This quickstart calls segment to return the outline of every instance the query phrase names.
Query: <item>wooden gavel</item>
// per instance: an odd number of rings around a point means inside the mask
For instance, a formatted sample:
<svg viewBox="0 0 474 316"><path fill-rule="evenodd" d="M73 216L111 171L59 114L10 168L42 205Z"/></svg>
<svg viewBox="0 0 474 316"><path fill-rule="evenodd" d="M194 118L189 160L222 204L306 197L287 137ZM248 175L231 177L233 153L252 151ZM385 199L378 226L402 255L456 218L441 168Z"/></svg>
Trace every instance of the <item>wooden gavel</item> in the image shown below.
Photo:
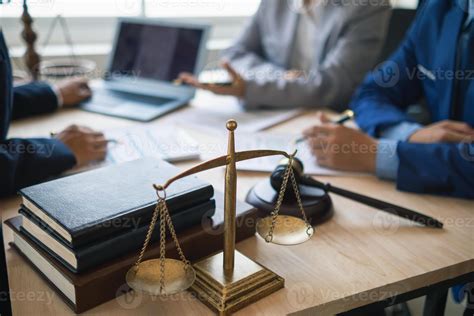
<svg viewBox="0 0 474 316"><path fill-rule="evenodd" d="M315 187L347 198L380 210L418 223L425 226L435 228L443 228L443 223L433 218L410 209L367 196L354 192L333 186L329 183L323 183L311 177L304 174L304 167L302 162L298 158L294 158L292 166L297 184ZM288 160L283 160L276 168L272 174L270 180L271 185L277 192L281 186L283 175L288 165Z"/></svg>

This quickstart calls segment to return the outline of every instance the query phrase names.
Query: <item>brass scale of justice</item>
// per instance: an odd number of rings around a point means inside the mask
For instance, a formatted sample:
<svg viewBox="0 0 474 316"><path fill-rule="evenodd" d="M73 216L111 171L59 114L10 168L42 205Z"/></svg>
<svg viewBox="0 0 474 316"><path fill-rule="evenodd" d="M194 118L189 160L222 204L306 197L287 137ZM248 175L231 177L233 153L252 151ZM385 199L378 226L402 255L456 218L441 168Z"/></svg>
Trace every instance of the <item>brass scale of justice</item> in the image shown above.
<svg viewBox="0 0 474 316"><path fill-rule="evenodd" d="M158 199L143 246L136 263L126 274L126 282L134 290L157 296L171 295L189 289L210 308L223 315L233 312L274 292L284 286L284 279L235 250L237 173L235 162L264 157L281 155L288 159L288 166L285 170L282 183L272 214L257 221L257 232L266 242L284 245L295 245L309 240L314 233L314 229L307 219L292 166L296 153L289 154L283 151L271 150L256 150L235 152L234 132L238 123L234 120L229 120L226 125L228 132L228 154L223 156L207 161L185 171L170 179L163 185L153 184ZM224 251L192 265L186 258L180 246L166 203L166 189L176 181L184 177L226 165L225 176L224 229ZM291 183L302 218L279 214L289 180ZM142 261L158 219L160 236L160 258ZM177 249L180 260L166 258L165 250L166 240L166 225Z"/></svg>

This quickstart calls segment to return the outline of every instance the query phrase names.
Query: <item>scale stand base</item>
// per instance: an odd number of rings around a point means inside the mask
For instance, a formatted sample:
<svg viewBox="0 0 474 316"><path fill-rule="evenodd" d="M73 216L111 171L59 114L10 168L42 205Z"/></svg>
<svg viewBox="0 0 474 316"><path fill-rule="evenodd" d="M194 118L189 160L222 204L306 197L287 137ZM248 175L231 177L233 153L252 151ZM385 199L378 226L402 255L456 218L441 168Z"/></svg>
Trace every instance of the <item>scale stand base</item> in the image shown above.
<svg viewBox="0 0 474 316"><path fill-rule="evenodd" d="M229 315L258 300L284 287L284 279L276 274L246 257L239 252L235 250L235 268L231 277L226 278L224 274L223 263L223 252L207 258L193 265L196 272L196 280L189 290L201 301L214 311L221 315Z"/></svg>

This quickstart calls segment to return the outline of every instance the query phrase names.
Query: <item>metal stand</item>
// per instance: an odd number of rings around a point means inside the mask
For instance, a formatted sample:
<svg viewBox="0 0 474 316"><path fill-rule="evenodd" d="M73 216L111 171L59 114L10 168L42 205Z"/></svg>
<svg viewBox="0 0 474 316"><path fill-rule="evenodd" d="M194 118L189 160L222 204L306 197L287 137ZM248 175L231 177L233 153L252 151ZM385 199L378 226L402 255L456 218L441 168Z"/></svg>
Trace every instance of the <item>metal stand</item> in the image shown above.
<svg viewBox="0 0 474 316"><path fill-rule="evenodd" d="M448 289L435 289L427 294L424 306L423 315L426 316L443 316L445 312L446 302L447 301Z"/></svg>
<svg viewBox="0 0 474 316"><path fill-rule="evenodd" d="M222 263L224 256L223 252L203 260L195 264L194 268L196 272L196 279L190 290L200 300L210 308L220 315L228 315L280 289L284 287L284 279L266 268L256 263L243 255L239 252L235 251L235 269L230 273L226 273L223 268Z"/></svg>

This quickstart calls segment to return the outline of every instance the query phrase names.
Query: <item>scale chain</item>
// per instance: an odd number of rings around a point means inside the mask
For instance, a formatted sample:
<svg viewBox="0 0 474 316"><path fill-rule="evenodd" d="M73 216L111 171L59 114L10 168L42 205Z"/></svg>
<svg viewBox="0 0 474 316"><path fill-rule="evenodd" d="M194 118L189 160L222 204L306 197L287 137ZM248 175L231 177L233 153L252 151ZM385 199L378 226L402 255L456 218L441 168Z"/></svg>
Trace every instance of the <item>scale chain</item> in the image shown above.
<svg viewBox="0 0 474 316"><path fill-rule="evenodd" d="M299 190L294 174L293 169L292 169L290 173L291 180L293 188L297 201L298 206L302 214L303 218L305 222L308 227L311 226L306 216L306 215L301 198L301 196Z"/></svg>
<svg viewBox="0 0 474 316"><path fill-rule="evenodd" d="M139 268L138 267L142 260L145 253L147 247L151 238L151 236L157 221L160 208L158 203L155 209L147 233L143 246L139 255L138 259L135 264L135 267Z"/></svg>
<svg viewBox="0 0 474 316"><path fill-rule="evenodd" d="M270 228L268 234L265 238L266 243L267 242L271 242L273 238L273 233L275 226L276 220L280 210L284 197L290 173L292 171L292 167L293 157L289 158L289 162L288 166L285 171L282 183L276 204L273 212L272 213L272 220Z"/></svg>
<svg viewBox="0 0 474 316"><path fill-rule="evenodd" d="M309 222L307 218L301 198L300 192L297 184L292 166L293 160L293 156L291 156L287 167L285 171L281 187L279 193L276 205L271 215L272 217L271 225L268 233L264 240L267 242L271 242L273 238L273 234L276 223L277 218L283 201L287 186L289 178L291 178L292 186L297 202L299 210L300 210L303 218L308 228L307 233L308 235L312 234L309 232L312 227Z"/></svg>
<svg viewBox="0 0 474 316"><path fill-rule="evenodd" d="M181 247L180 246L171 218L169 211L166 205L164 203L163 207L165 214L166 221L168 226L168 228L174 241L176 247L180 258L183 263L185 263L186 267L190 266L190 262L186 259Z"/></svg>
<svg viewBox="0 0 474 316"><path fill-rule="evenodd" d="M161 198L158 204L160 208L160 294L164 291L165 285L164 276L165 278L165 267L166 237L166 227L165 220L166 214L165 216L166 202L163 200Z"/></svg>
<svg viewBox="0 0 474 316"><path fill-rule="evenodd" d="M154 211L143 246L139 255L138 259L135 264L135 267L138 268L143 259L143 258L159 217L160 220L160 281L160 294L165 290L165 270L166 248L166 225L168 228L175 244L180 258L187 268L190 266L190 262L186 258L179 243L175 230L167 205L165 198L159 196L157 205Z"/></svg>

